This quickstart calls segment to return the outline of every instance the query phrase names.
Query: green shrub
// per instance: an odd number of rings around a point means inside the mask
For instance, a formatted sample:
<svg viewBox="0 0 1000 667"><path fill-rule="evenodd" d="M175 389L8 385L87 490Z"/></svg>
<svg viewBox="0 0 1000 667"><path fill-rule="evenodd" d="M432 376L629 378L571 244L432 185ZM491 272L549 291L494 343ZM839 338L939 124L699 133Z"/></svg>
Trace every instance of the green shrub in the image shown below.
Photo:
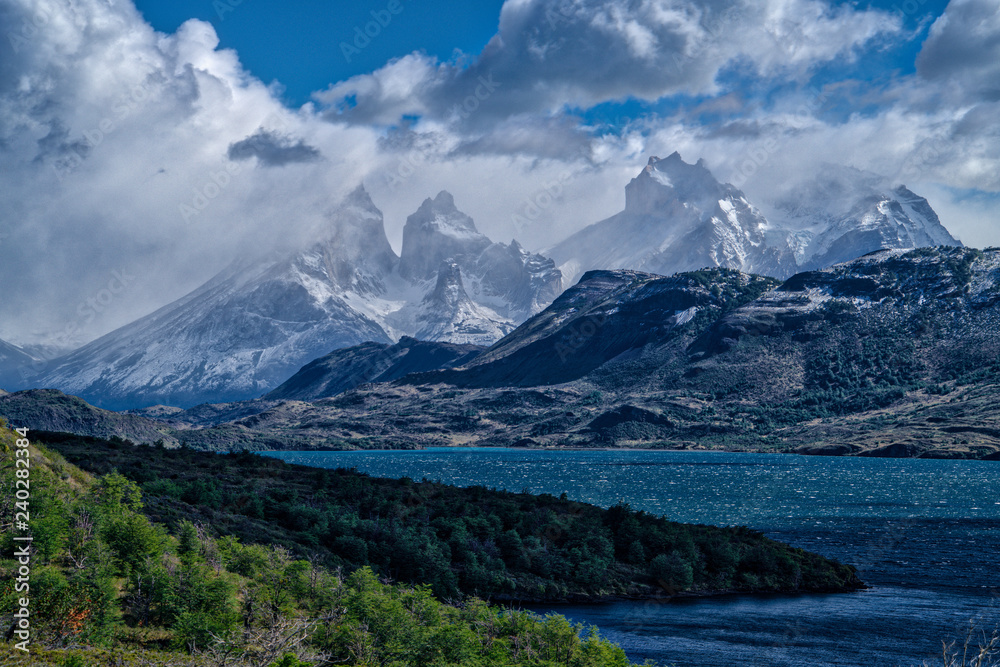
<svg viewBox="0 0 1000 667"><path fill-rule="evenodd" d="M690 589L694 582L694 571L691 565L676 550L668 554L661 554L655 557L649 564L649 576L663 588L669 591L682 591Z"/></svg>

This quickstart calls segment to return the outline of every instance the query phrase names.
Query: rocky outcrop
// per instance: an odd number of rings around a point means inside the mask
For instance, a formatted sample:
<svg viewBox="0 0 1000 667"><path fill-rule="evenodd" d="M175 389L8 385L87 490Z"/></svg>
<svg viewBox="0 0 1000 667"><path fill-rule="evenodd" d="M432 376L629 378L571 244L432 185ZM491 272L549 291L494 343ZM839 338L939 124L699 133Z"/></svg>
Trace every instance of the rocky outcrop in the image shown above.
<svg viewBox="0 0 1000 667"><path fill-rule="evenodd" d="M462 265L473 265L481 253L491 245L491 241L477 230L472 218L458 210L450 193L442 191L433 199L427 198L415 212L408 217L403 233L403 242L399 269L400 275L409 280L427 280L433 278L444 260L450 260Z"/></svg>

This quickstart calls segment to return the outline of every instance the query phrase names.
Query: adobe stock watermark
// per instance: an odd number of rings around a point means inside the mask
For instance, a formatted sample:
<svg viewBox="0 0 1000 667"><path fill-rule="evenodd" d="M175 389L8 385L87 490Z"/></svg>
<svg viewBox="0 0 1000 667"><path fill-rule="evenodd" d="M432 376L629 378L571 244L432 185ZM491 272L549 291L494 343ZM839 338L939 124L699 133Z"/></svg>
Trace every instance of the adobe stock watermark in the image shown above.
<svg viewBox="0 0 1000 667"><path fill-rule="evenodd" d="M463 119L467 119L480 108L481 104L492 96L495 91L503 85L495 80L492 72L487 76L481 76L477 78L478 83L472 93L459 103L454 105L451 110L452 117L457 117Z"/></svg>
<svg viewBox="0 0 1000 667"><path fill-rule="evenodd" d="M24 49L29 48L33 39L39 34L40 30L46 26L51 20L51 15L40 9L36 9L33 15L23 20L19 30L7 30L7 37L15 54L19 53Z"/></svg>
<svg viewBox="0 0 1000 667"><path fill-rule="evenodd" d="M57 178L61 181L74 172L82 165L89 153L100 145L112 134L117 130L121 123L147 103L151 97L149 83L144 83L132 87L128 93L122 95L111 107L111 115L105 117L98 122L97 126L83 132L81 138L73 144L67 154L55 161L53 165L56 171Z"/></svg>
<svg viewBox="0 0 1000 667"><path fill-rule="evenodd" d="M191 199L178 205L179 213L185 223L190 223L202 212L232 184L234 177L242 173L244 168L238 161L227 159L216 169L211 169L200 185L194 187ZM261 123L260 128L278 132L287 130L288 125L283 116L277 113L272 113Z"/></svg>
<svg viewBox="0 0 1000 667"><path fill-rule="evenodd" d="M568 170L563 172L553 181L546 182L541 189L529 195L515 210L510 218L516 234L520 234L530 225L537 222L542 213L561 200L565 189L565 184L572 178L572 173Z"/></svg>
<svg viewBox="0 0 1000 667"><path fill-rule="evenodd" d="M19 640L15 645L15 649L28 653L31 639L30 587L32 568L32 551L31 544L33 540L30 523L31 499L31 467L28 434L28 428L13 429L20 437L16 439L15 446L14 528L17 534L11 537L14 543L13 558L17 565L15 572L13 591L23 597L16 598L15 610L13 614L13 623L10 633Z"/></svg>
<svg viewBox="0 0 1000 667"><path fill-rule="evenodd" d="M742 21L746 14L738 7L734 6L728 9L717 16L706 14L699 26L702 30L702 34L697 39L692 48L686 50L682 53L673 53L671 57L673 67L677 74L682 74L691 63L702 60L711 46L721 39L726 37L732 33L731 26Z"/></svg>
<svg viewBox="0 0 1000 667"><path fill-rule="evenodd" d="M419 170L429 159L435 148L434 143L427 143L422 146L411 150L401 157L395 168L385 174L385 179L390 191L394 192ZM470 94L463 100L452 107L450 116L453 121L460 122L469 118L480 109L482 103L491 97L496 90L501 87L502 83L495 80L492 71L488 75L478 77L477 82Z"/></svg>
<svg viewBox="0 0 1000 667"><path fill-rule="evenodd" d="M736 188L742 188L746 181L768 162L771 156L778 150L779 146L777 138L772 136L766 139L758 145L752 148L748 151L746 156L737 166L737 171L731 182Z"/></svg>
<svg viewBox="0 0 1000 667"><path fill-rule="evenodd" d="M119 296L129 290L137 282L135 277L122 268L111 272L111 277L103 287L88 297L79 302L75 310L76 317L71 321L57 334L51 339L56 346L68 346L75 343L75 336L85 327L91 324L100 316L104 314ZM22 381L26 382L46 370L49 364L50 359L41 359L21 366L18 371Z"/></svg>
<svg viewBox="0 0 1000 667"><path fill-rule="evenodd" d="M905 0L904 2L892 5L891 11L906 16L912 16L917 14L922 7L926 4L927 0Z"/></svg>
<svg viewBox="0 0 1000 667"><path fill-rule="evenodd" d="M233 12L239 6L243 4L244 0L213 0L212 5L220 22L226 20L226 15Z"/></svg>
<svg viewBox="0 0 1000 667"><path fill-rule="evenodd" d="M574 14L572 3L561 2L558 8L554 8L547 3L545 15L546 21L550 29L554 29L560 23L569 22Z"/></svg>
<svg viewBox="0 0 1000 667"><path fill-rule="evenodd" d="M903 181L907 180L912 181L918 179L933 166L941 162L941 158L953 151L953 145L938 136L923 141L905 160L897 176L897 180Z"/></svg>
<svg viewBox="0 0 1000 667"><path fill-rule="evenodd" d="M372 19L364 24L355 26L353 32L353 38L350 42L346 41L341 41L339 46L347 63L351 63L353 58L357 56L371 44L372 40L380 36L385 29L392 23L395 17L402 13L405 8L401 0L389 0L384 9L369 11Z"/></svg>
<svg viewBox="0 0 1000 667"><path fill-rule="evenodd" d="M731 180L731 184L738 188L742 188L745 183L769 162L770 158L781 148L778 138L774 136L769 136L749 149L743 159L737 164L736 171ZM803 118L812 117L815 113L828 99L828 94L818 89L809 97L808 101L801 104L793 111L793 116Z"/></svg>
<svg viewBox="0 0 1000 667"><path fill-rule="evenodd" d="M233 181L233 177L242 172L243 168L238 162L227 160L217 169L211 171L202 184L193 188L193 198L188 202L179 203L179 212L185 223L189 223L208 207L210 203L226 190Z"/></svg>
<svg viewBox="0 0 1000 667"><path fill-rule="evenodd" d="M606 313L600 313L589 316L579 323L574 323L555 346L555 351L562 363L587 344L587 342L594 338L607 321L608 317Z"/></svg>

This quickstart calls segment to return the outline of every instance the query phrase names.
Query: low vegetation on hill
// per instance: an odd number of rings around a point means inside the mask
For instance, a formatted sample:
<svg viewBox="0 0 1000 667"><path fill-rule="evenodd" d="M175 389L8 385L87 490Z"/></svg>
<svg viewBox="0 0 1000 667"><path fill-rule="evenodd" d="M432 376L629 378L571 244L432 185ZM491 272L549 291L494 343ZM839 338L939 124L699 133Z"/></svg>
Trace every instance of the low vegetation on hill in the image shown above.
<svg viewBox="0 0 1000 667"><path fill-rule="evenodd" d="M352 570L324 567L273 544L251 544L182 519L169 526L149 519L147 500L139 485L116 471L92 477L46 446L28 446L30 460L32 553L29 592L15 591L13 548L14 495L16 435L0 423L0 521L3 525L0 598L5 636L0 648L2 664L72 667L174 666L181 667L309 667L313 665L390 665L399 666L494 665L590 667L629 666L624 651L558 616L539 617L528 613L497 608L469 596L456 605L438 602L427 585L389 584L368 566ZM30 597L30 654L16 648L12 621L17 599Z"/></svg>
<svg viewBox="0 0 1000 667"><path fill-rule="evenodd" d="M61 434L40 433L35 436L89 473L103 475L116 471L142 488L149 517L173 528L188 520L245 540L279 544L296 553L351 572L366 565L395 580L430 585L435 594L449 600L471 595L497 600L546 601L602 599L617 596L651 596L739 591L844 591L861 587L853 568L774 541L748 529L683 525L621 505L606 509L551 496L491 490L481 487L461 488L437 483L373 478L351 470L326 470L298 466L247 453L220 455L187 449L172 450Z"/></svg>

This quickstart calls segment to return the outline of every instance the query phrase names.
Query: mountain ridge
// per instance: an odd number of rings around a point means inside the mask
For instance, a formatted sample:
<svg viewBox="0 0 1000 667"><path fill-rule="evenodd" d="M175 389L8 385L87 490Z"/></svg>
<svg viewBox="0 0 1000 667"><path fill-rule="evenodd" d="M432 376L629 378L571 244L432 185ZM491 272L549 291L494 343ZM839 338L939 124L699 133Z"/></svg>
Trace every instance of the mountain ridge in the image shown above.
<svg viewBox="0 0 1000 667"><path fill-rule="evenodd" d="M182 407L254 399L272 390L310 362L334 350L364 343L392 344L404 335L469 344L491 344L556 296L562 279L552 260L526 252L517 244L494 243L476 231L473 220L456 209L453 197L445 191L427 201L409 218L402 256L396 257L385 235L383 215L361 185L344 199L310 248L289 254L272 253L262 260L238 260L191 293L52 362L46 370L32 379L35 386L53 387L81 396L100 407L126 409L166 404ZM430 270L416 270L425 253L445 256ZM434 229L420 238L423 222ZM438 234L441 228L458 235Z"/></svg>
<svg viewBox="0 0 1000 667"><path fill-rule="evenodd" d="M394 381L410 373L427 371L432 369L462 365L483 352L486 348L480 346L424 341L405 336L394 345L370 343L335 351L304 366L286 382L264 396L264 400L295 400L306 401L332 397L365 383Z"/></svg>
<svg viewBox="0 0 1000 667"><path fill-rule="evenodd" d="M26 380L35 374L35 369L40 365L40 361L20 347L0 339L0 389L17 390L25 388Z"/></svg>
<svg viewBox="0 0 1000 667"><path fill-rule="evenodd" d="M882 251L824 270L798 274L784 283L727 269L704 270L667 277L628 271L596 271L493 347L455 369L407 375L393 381L364 384L333 397L306 402L292 400L260 406L261 412L210 427L175 431L176 438L200 449L301 449L406 448L453 445L555 447L651 447L841 455L1000 459L1000 419L995 410L1000 390L1000 249L946 248ZM577 365L561 379L548 369L534 374L535 365ZM15 394L0 400L0 407L27 400Z"/></svg>
<svg viewBox="0 0 1000 667"><path fill-rule="evenodd" d="M689 165L676 151L666 158L650 157L647 166L626 186L624 211L594 223L546 250L570 281L592 269L631 269L664 275L716 266L785 279L800 271L823 268L881 249L949 245L962 245L945 228L927 201L901 185L893 186L880 176L848 167L824 165L819 176L790 185L766 213L751 202L743 191L712 176L703 159Z"/></svg>

